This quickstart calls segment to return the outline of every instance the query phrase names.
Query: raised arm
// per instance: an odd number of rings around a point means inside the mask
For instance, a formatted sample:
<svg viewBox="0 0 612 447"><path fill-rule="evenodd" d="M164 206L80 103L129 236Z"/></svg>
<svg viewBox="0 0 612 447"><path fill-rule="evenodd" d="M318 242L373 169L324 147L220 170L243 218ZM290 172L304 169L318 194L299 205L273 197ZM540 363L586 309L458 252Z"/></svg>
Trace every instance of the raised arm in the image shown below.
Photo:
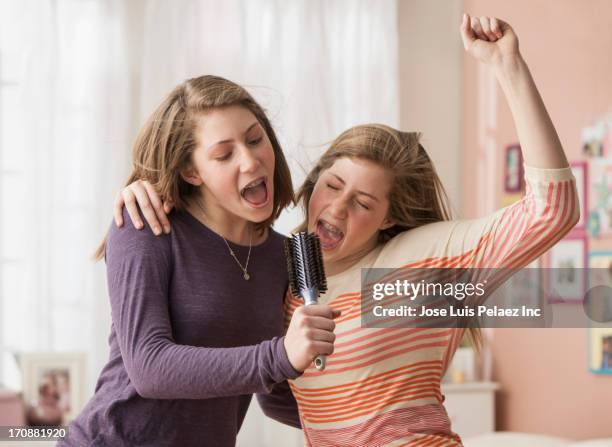
<svg viewBox="0 0 612 447"><path fill-rule="evenodd" d="M489 17L474 17L464 14L460 31L466 51L481 62L487 64L493 69L508 102L515 124L526 165L537 168L563 168L569 166L558 136L526 63L520 54L518 38L510 25L497 18Z"/></svg>
<svg viewBox="0 0 612 447"><path fill-rule="evenodd" d="M490 65L496 74L512 110L525 160L525 195L515 203L480 218L438 222L413 229L400 234L387 243L377 262L388 267L449 267L471 269L479 279L495 273L498 284L518 269L524 267L547 251L573 228L579 220L579 199L575 180L558 137L527 67L518 50L518 39L509 25L496 18L474 18L464 15L460 31L466 51L483 63Z"/></svg>

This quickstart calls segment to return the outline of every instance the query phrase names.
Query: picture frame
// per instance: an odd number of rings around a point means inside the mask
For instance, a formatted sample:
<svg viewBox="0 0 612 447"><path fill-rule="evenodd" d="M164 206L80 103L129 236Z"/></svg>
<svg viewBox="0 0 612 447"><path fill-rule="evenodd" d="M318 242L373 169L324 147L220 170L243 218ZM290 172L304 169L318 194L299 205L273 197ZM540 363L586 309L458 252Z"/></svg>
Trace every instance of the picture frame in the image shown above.
<svg viewBox="0 0 612 447"><path fill-rule="evenodd" d="M589 371L595 374L612 375L612 330L609 323L610 315L612 315L612 306L609 300L594 300L589 303L589 306L594 306L589 309L591 317L591 326L588 330L588 351ZM589 253L589 290L598 286L612 287L612 251L593 251ZM603 326L601 325L600 321L604 321Z"/></svg>
<svg viewBox="0 0 612 447"><path fill-rule="evenodd" d="M541 285L542 280L541 275L541 259L539 258L533 261L507 280L501 287L505 293L504 299L506 307L511 309L523 306L534 308L542 306Z"/></svg>
<svg viewBox="0 0 612 447"><path fill-rule="evenodd" d="M588 163L585 161L571 161L570 167L574 175L579 199L580 211L580 218L573 230L574 231L578 230L583 231L587 228L588 202L587 186L588 184Z"/></svg>
<svg viewBox="0 0 612 447"><path fill-rule="evenodd" d="M588 345L589 371L595 374L612 375L612 327L592 327L588 329Z"/></svg>
<svg viewBox="0 0 612 447"><path fill-rule="evenodd" d="M65 425L79 414L85 402L86 384L86 354L77 352L55 353L21 353L17 355L22 375L23 398L28 410L28 422L32 425L46 425L52 414L54 420L58 414L61 420L60 424Z"/></svg>
<svg viewBox="0 0 612 447"><path fill-rule="evenodd" d="M587 286L588 277L586 273L588 260L588 244L586 235L579 233L571 233L550 248L546 256L545 283L545 291L548 303L582 303Z"/></svg>
<svg viewBox="0 0 612 447"><path fill-rule="evenodd" d="M524 173L523 158L521 148L519 144L513 144L506 147L505 156L505 161L504 190L506 194L518 193L524 190Z"/></svg>
<svg viewBox="0 0 612 447"><path fill-rule="evenodd" d="M604 158L589 159L588 194L588 226L589 232L592 237L607 236L612 236L612 159Z"/></svg>

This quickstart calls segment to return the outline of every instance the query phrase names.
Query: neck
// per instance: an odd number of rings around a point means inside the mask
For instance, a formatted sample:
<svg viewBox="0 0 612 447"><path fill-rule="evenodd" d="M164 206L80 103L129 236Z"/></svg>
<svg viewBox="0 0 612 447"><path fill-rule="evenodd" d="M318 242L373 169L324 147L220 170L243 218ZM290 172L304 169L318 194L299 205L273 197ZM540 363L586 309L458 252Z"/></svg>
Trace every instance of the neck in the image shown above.
<svg viewBox="0 0 612 447"><path fill-rule="evenodd" d="M324 267L326 276L331 276L339 274L351 268L357 264L374 249L377 245L376 239L374 239L357 251L341 259L327 262L324 261Z"/></svg>
<svg viewBox="0 0 612 447"><path fill-rule="evenodd" d="M225 239L239 245L246 245L255 244L258 239L258 232L255 231L253 223L245 219L213 206L204 207L201 198L195 198L187 205L187 211L195 217L200 222Z"/></svg>

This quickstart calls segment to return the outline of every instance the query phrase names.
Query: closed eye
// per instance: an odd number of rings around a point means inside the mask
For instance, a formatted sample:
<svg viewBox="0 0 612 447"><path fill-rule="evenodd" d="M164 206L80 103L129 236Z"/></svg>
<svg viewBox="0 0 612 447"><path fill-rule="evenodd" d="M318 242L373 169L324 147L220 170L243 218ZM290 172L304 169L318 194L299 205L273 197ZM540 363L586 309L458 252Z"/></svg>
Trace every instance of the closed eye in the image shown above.
<svg viewBox="0 0 612 447"><path fill-rule="evenodd" d="M358 201L356 201L357 204L363 208L363 209L367 210L371 209L368 206Z"/></svg>
<svg viewBox="0 0 612 447"><path fill-rule="evenodd" d="M248 144L252 146L256 146L262 141L263 137L259 137L259 138L248 141Z"/></svg>
<svg viewBox="0 0 612 447"><path fill-rule="evenodd" d="M228 153L220 157L216 157L215 160L220 161L225 161L229 159L231 157L232 153L233 152L228 152Z"/></svg>
<svg viewBox="0 0 612 447"><path fill-rule="evenodd" d="M340 188L328 183L327 186L328 187L333 190L339 190Z"/></svg>

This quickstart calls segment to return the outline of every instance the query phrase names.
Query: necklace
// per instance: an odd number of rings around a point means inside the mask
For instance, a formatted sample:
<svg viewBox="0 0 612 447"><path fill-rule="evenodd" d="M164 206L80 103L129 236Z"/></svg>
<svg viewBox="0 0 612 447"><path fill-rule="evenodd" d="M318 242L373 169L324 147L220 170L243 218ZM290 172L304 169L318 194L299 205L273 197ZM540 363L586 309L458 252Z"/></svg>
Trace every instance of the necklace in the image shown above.
<svg viewBox="0 0 612 447"><path fill-rule="evenodd" d="M252 245L252 230L251 228L250 236L249 249L245 266L243 267L234 252L225 238L221 236L229 250L230 254L234 259L243 272L243 278L248 281L251 278L247 270L250 258L251 251Z"/></svg>
<svg viewBox="0 0 612 447"><path fill-rule="evenodd" d="M224 241L228 249L230 254L243 272L243 279L247 281L250 279L250 275L247 271L252 247L252 235L253 231L251 226L249 245L249 249L246 261L245 266L243 267L226 239L219 233L218 234ZM206 217L206 214L203 206L197 201L198 206Z"/></svg>

